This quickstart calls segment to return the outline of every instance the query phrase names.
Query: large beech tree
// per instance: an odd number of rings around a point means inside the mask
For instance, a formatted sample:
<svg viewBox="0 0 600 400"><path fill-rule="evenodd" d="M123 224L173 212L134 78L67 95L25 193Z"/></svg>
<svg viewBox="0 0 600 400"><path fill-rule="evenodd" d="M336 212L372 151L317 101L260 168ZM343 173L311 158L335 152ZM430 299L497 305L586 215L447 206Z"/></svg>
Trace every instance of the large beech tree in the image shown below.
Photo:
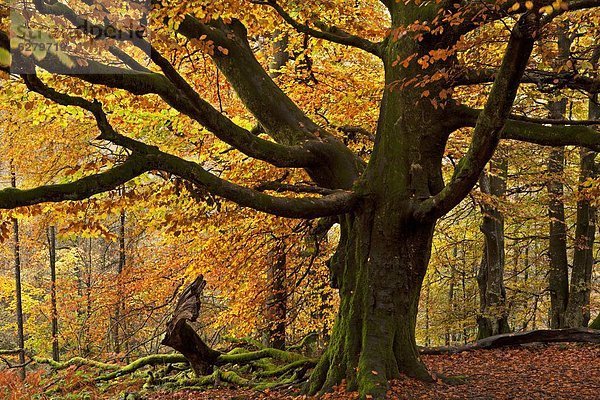
<svg viewBox="0 0 600 400"><path fill-rule="evenodd" d="M309 393L327 390L345 380L350 389L358 389L362 396L384 397L388 381L402 373L426 380L432 379L419 357L415 340L415 326L421 285L428 266L435 223L464 199L475 185L502 138L553 146L577 145L600 150L600 135L585 123L569 124L559 120L523 118L510 115L520 84L532 84L541 89L562 88L598 92L600 81L592 75L566 71L555 73L539 70L533 53L537 42L553 32L554 21L577 11L588 13L600 4L599 0L575 0L567 4L536 0L524 3L483 1L432 1L330 2L328 11L311 1L302 7L292 1L224 1L184 3L157 2L154 9L165 32L210 44L208 54L260 126L250 131L233 122L202 96L195 83L154 46L150 55L152 65L142 67L133 57L115 48L107 49L121 64L75 59L66 74L64 59L51 52L39 58L13 52L13 60L31 67L29 73L17 76L29 89L59 104L83 108L94 116L102 139L127 150L127 159L102 172L67 183L24 189L7 188L0 191L0 208L8 209L40 203L82 199L113 189L142 174L157 171L172 174L212 194L253 209L283 217L311 219L329 217L341 225L341 240L329 264L332 284L339 289L341 304L329 345L310 377ZM385 80L373 147L367 162L353 153L330 127L320 125L286 95L256 57L256 42L260 42L259 23L247 24L248 16L258 12L311 38L335 45L357 48L372 55L384 72ZM133 138L129 132L117 132L99 100L83 98L49 84L40 71L71 76L73 80L127 91L136 96L155 95L243 154L281 168L305 169L313 185L287 185L274 182L267 190L245 187L221 178L199 164ZM476 31L500 27L507 43L498 67L475 71L459 50L459 42ZM473 128L470 143L464 157L457 163L452 177L445 180L442 173L444 151L452 133L462 128ZM85 18L59 1L33 0L38 12L68 21L83 30L94 26L82 23ZM481 110L462 105L456 87L493 83ZM351 14L353 8L372 9L372 17L361 26L344 27L344 15L331 19L332 9ZM8 32L0 32L0 47L9 51ZM136 39L135 46L150 45L143 39ZM592 30L583 34L592 37L598 33ZM332 26L329 21L340 21L340 26ZM321 19L320 12L327 12L328 18ZM3 72L10 73L8 65L2 66Z"/></svg>

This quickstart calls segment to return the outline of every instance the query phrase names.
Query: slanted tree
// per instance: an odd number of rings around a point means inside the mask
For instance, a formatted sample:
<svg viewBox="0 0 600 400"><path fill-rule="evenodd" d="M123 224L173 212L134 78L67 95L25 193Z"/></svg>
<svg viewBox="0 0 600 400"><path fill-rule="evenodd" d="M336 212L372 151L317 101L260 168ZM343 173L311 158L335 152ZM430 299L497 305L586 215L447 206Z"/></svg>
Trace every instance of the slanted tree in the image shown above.
<svg viewBox="0 0 600 400"><path fill-rule="evenodd" d="M521 82L596 90L600 86L592 76L538 71L535 58L530 59L535 43L551 31L554 18L579 10L588 10L600 5L597 0L581 0L553 7L549 1L527 2L526 6L505 2L431 2L382 0L351 5L337 3L327 12L317 3L310 2L293 12L288 11L300 5L269 0L244 3L222 1L190 5L165 2L155 2L161 32L204 43L208 55L271 140L239 126L200 96L198 70L184 71L165 54L159 43L152 49L150 70L118 48L107 48L115 58L111 64L72 55L68 74L73 80L128 91L136 96L157 95L171 107L190 118L230 146L251 157L282 168L303 168L312 185L281 185L280 190L296 193L287 197L256 190L221 178L197 162L179 157L116 130L100 101L88 100L37 76L36 71L64 74L65 56L50 52L41 57L13 52L13 61L30 67L20 78L30 90L60 104L84 108L96 119L101 139L128 150L128 159L102 172L67 183L20 190L0 190L0 208L11 208L49 201L77 200L110 190L148 171L161 171L181 178L208 192L253 209L284 217L309 219L336 216L341 228L340 243L330 265L332 284L339 289L341 304L328 347L311 375L308 389L311 394L327 390L345 380L350 389L358 389L363 397L384 398L388 380L402 373L429 381L431 377L419 356L415 341L415 327L420 289L428 265L435 222L468 196L501 139L513 139L554 146L577 145L600 149L600 135L589 127L556 121L512 118L510 112ZM316 123L278 86L255 56L253 42L265 39L260 26L268 19L287 24L303 35L321 40L324 46L341 45L365 50L383 71L385 79L373 147L367 162L354 154L333 131ZM496 69L472 70L458 46L466 37L503 19L501 36L508 41ZM468 151L456 166L453 176L444 181L442 170L445 146L453 131L468 127L473 128ZM63 19L85 31L96 26L59 1L34 0L38 12ZM493 82L481 111L459 104L460 96L455 87ZM330 23L350 19L355 6L361 11L360 22L337 28ZM0 33L0 45L6 53L10 45L7 34ZM133 45L148 45L144 39L135 39Z"/></svg>

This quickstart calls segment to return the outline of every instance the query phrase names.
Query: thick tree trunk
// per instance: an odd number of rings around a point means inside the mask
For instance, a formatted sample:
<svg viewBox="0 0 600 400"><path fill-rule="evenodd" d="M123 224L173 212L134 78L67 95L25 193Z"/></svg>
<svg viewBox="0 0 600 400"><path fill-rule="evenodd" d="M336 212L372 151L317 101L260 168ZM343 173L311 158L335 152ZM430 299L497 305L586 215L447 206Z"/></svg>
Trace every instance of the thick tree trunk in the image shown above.
<svg viewBox="0 0 600 400"><path fill-rule="evenodd" d="M564 174L565 152L563 147L551 149L548 165L549 180L547 184L549 196L549 217L550 221L549 234L549 255L550 261L549 288L551 301L550 312L550 326L554 329L565 327L564 316L568 303L569 289L568 277L569 271L567 252L567 238L565 220L565 212L563 199L564 189L562 180ZM566 107L566 100L551 104L551 118L563 118Z"/></svg>
<svg viewBox="0 0 600 400"><path fill-rule="evenodd" d="M49 259L50 268L51 286L50 290L51 294L51 327L52 349L52 359L58 362L60 358L58 338L58 315L57 310L56 287L56 230L55 226L48 226L48 233Z"/></svg>
<svg viewBox="0 0 600 400"><path fill-rule="evenodd" d="M361 214L346 219L342 226L342 242L331 264L334 280L339 286L341 301L338 317L334 326L329 346L312 375L309 384L309 392L313 394L330 388L345 379L349 390L359 390L363 396L367 394L383 398L389 379L397 378L400 373L426 380L431 379L420 359L415 340L415 327L420 291L429 258L434 224L407 224L393 234L386 227L387 218L385 214L368 206Z"/></svg>
<svg viewBox="0 0 600 400"><path fill-rule="evenodd" d="M477 279L480 293L480 314L477 319L478 327L478 339L482 339L487 337L510 332L508 321L508 313L506 307L506 292L504 284L505 253L504 246L504 216L498 208L489 202L482 205L483 219L480 229L484 235L484 251ZM490 163L491 173L484 172L480 179L480 187L482 192L497 199L506 193L506 178L508 170L507 157L498 157Z"/></svg>
<svg viewBox="0 0 600 400"><path fill-rule="evenodd" d="M446 141L451 130L443 124L442 110L423 95L423 89L409 85L403 88L398 87L399 83L406 82L423 73L423 69L415 63L406 68L396 67L393 61L402 60L415 54L429 54L430 48L416 43L410 37L387 43L384 59L386 86L382 98L374 149L368 166L354 191L368 194L353 213L340 217L341 233L338 249L330 264L333 286L339 288L340 307L328 347L311 376L308 388L312 394L329 390L345 380L349 390L358 390L362 398L384 399L387 388L387 382L402 373L424 380L432 380L420 358L415 339L415 328L420 292L430 256L435 219L415 220L413 211L420 202L440 192L444 186L441 171L441 162ZM400 25L403 11L401 6L393 16ZM432 83L427 87L432 93L439 93L441 88Z"/></svg>

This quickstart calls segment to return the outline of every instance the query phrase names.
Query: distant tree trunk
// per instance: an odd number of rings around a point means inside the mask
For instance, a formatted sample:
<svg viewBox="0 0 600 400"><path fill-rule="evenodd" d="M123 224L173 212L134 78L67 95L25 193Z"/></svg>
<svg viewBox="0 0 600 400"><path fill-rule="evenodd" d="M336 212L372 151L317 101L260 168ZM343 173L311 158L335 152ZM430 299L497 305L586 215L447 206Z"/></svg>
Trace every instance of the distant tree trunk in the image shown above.
<svg viewBox="0 0 600 400"><path fill-rule="evenodd" d="M491 336L510 332L508 321L508 313L506 309L506 292L504 284L505 254L504 243L504 216L495 205L486 202L482 205L483 219L480 229L484 235L484 250L477 279L480 293L480 314L477 319L478 325L478 340ZM503 197L506 192L506 181L508 170L507 157L495 157L490 163L490 174L484 171L480 179L480 187L482 192L497 199Z"/></svg>
<svg viewBox="0 0 600 400"><path fill-rule="evenodd" d="M574 254L568 303L565 315L565 327L586 327L590 319L590 299L592 268L594 263L593 248L595 236L596 209L582 193L587 179L595 177L594 166L596 153L581 148L579 187L579 198L577 202L577 216Z"/></svg>
<svg viewBox="0 0 600 400"><path fill-rule="evenodd" d="M284 245L277 245L273 252L267 275L268 283L270 287L267 303L268 338L270 347L281 349L285 349L286 339L287 291L285 283L286 277L286 254Z"/></svg>
<svg viewBox="0 0 600 400"><path fill-rule="evenodd" d="M431 283L429 279L426 281L425 290L426 290L425 295L425 346L429 347L431 345L430 330L430 301Z"/></svg>
<svg viewBox="0 0 600 400"><path fill-rule="evenodd" d="M52 349L52 359L55 361L59 361L60 356L59 352L58 333L58 315L57 310L56 287L56 235L55 226L48 226L48 235L49 259L51 283L50 291L51 297L51 327Z"/></svg>
<svg viewBox="0 0 600 400"><path fill-rule="evenodd" d="M578 192L575 246L569 298L565 318L565 326L570 327L586 327L590 319L590 299L592 270L594 263L594 256L593 252L597 211L584 191L588 180L596 178L595 163L596 153L584 148L580 148L580 168ZM598 103L598 95L594 94L589 98L588 119L600 119L600 107ZM596 66L600 55L600 49L596 49L592 62Z"/></svg>
<svg viewBox="0 0 600 400"><path fill-rule="evenodd" d="M125 305L121 298L120 285L118 286L118 298L117 303L115 306L115 318L113 336L114 334L114 349L115 353L121 353L122 338L126 335L121 336L121 330L125 335L125 322L124 307ZM119 232L118 236L119 250L119 259L117 265L117 276L120 277L125 267L126 262L125 239L125 223L126 215L123 209L120 214L119 223ZM127 347L126 343L124 347Z"/></svg>
<svg viewBox="0 0 600 400"><path fill-rule="evenodd" d="M90 331L90 321L92 313L91 284L92 286L92 269L93 259L92 255L93 247L93 242L91 236L88 240L87 253L87 258L85 276L85 289L86 307L84 325L84 332L83 339L85 340L84 347L84 352L85 356L89 356L91 352Z"/></svg>
<svg viewBox="0 0 600 400"><path fill-rule="evenodd" d="M549 240L549 255L550 261L549 288L551 301L550 312L550 327L555 329L564 327L564 315L568 304L569 288L568 278L569 272L567 253L567 240L564 203L563 199L564 191L563 179L564 175L565 151L563 146L551 149L548 165L548 171L550 175L547 185L549 196L549 217L550 221ZM561 100L550 104L550 117L555 118L563 118L566 110L566 99Z"/></svg>
<svg viewBox="0 0 600 400"><path fill-rule="evenodd" d="M455 290L455 265L450 265L450 279L448 287L448 310L452 312L452 316L456 316L456 305L454 300ZM453 340L452 333L450 329L450 324L446 322L445 331L445 345L450 346ZM458 256L458 248L457 244L454 244L453 249L453 258L455 264Z"/></svg>
<svg viewBox="0 0 600 400"><path fill-rule="evenodd" d="M285 349L286 339L287 295L287 290L285 285L286 275L286 259L285 244L281 242L276 245L269 258L269 265L267 273L267 279L269 287L269 293L266 306L266 316L268 326L267 341L269 346L278 349ZM287 34L282 34L280 30L276 30L273 35L281 37L273 43L273 58L269 66L269 74L272 78L276 78L281 75L280 69L285 66L290 59L288 49L289 38Z"/></svg>
<svg viewBox="0 0 600 400"><path fill-rule="evenodd" d="M19 355L19 364L23 365L25 363L24 344L24 322L22 304L21 270L20 244L19 235L19 223L17 218L12 218L14 245L13 249L14 253L15 290L16 306L17 332L17 345L20 350ZM16 189L16 175L13 169L11 172L11 186ZM26 375L25 366L19 369L20 376L24 380Z"/></svg>

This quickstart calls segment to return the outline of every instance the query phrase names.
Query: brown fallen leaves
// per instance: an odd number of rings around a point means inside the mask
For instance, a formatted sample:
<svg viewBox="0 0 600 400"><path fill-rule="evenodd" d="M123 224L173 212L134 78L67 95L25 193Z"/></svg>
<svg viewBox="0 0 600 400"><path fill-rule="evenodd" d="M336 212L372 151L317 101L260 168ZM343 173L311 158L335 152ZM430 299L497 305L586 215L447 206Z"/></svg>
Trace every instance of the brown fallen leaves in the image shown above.
<svg viewBox="0 0 600 400"><path fill-rule="evenodd" d="M424 356L425 362L438 379L436 383L428 384L405 377L392 382L388 395L388 399L470 399L484 400L525 399L529 400L542 399L583 399L587 400L600 398L600 345L554 344L541 346L535 345L525 347L478 351L449 355ZM148 399L201 400L235 399L242 400L298 400L307 398L295 395L290 391L278 390L261 392L221 388L208 390L204 392L182 391L175 393L155 393ZM322 396L324 400L338 399L343 400L357 399L356 393L347 393L341 387L335 392ZM463 377L465 382L451 385L440 381L439 375Z"/></svg>

